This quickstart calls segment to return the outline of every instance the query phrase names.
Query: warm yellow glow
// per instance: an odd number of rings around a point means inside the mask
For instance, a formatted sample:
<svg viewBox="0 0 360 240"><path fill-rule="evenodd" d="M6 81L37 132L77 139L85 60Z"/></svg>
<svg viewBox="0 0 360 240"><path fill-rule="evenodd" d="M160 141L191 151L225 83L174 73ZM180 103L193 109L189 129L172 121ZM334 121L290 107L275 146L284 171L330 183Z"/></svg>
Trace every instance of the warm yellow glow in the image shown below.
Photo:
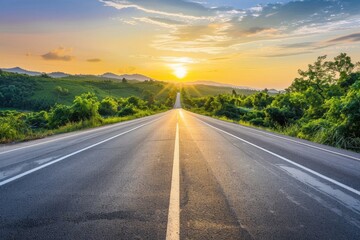
<svg viewBox="0 0 360 240"><path fill-rule="evenodd" d="M187 69L183 66L178 66L174 67L174 72L173 72L176 77L180 79L184 78L187 74Z"/></svg>

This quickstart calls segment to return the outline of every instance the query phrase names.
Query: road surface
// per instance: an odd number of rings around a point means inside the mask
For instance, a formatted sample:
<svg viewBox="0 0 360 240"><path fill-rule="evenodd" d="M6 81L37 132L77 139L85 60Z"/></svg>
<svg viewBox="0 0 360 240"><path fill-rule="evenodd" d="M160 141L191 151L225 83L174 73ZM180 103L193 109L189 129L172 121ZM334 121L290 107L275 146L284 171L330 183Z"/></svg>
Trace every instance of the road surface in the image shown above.
<svg viewBox="0 0 360 240"><path fill-rule="evenodd" d="M358 154L213 119L188 112L182 109L178 100L173 110L152 116L99 128L54 136L39 140L0 147L0 239L360 239L360 155Z"/></svg>

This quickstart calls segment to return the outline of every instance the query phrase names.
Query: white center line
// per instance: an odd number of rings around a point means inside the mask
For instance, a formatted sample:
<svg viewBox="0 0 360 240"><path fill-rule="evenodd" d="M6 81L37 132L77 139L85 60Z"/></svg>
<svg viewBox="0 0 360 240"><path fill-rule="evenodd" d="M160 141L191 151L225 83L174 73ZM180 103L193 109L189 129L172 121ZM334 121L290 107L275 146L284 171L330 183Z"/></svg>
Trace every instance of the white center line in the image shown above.
<svg viewBox="0 0 360 240"><path fill-rule="evenodd" d="M89 146L76 151L47 163L27 171L20 174L12 177L0 182L0 186L2 186L18 179L37 171L44 168L61 161L77 154L85 151L101 144L109 141L113 139L133 131L149 124L153 122L158 120L159 118L138 126L129 130L116 135L96 143Z"/></svg>
<svg viewBox="0 0 360 240"><path fill-rule="evenodd" d="M334 184L353 193L359 196L360 196L360 191L353 188L335 180L329 177L323 175L317 172L306 167L291 160L275 153L259 146L243 139L225 131L207 123L199 119L197 119L201 122L212 128L217 130L228 135L241 141L254 147L272 155L281 159L291 164L308 172L316 176Z"/></svg>
<svg viewBox="0 0 360 240"><path fill-rule="evenodd" d="M179 240L180 234L180 183L179 160L179 125L177 122L176 127L176 133L175 140L174 157L173 162L172 179L171 184L170 199L168 215L168 219L166 236L166 240Z"/></svg>

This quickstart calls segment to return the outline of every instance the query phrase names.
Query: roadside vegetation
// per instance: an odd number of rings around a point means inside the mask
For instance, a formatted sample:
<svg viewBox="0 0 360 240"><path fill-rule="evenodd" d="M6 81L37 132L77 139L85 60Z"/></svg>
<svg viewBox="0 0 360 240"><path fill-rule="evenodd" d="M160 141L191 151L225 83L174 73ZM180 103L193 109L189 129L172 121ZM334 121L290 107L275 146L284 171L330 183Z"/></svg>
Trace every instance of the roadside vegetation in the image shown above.
<svg viewBox="0 0 360 240"><path fill-rule="evenodd" d="M128 83L128 81L117 82L113 81L96 79L92 82L89 78L83 79L52 79L47 76L35 77L24 75L4 72L0 70L0 143L5 143L39 138L57 133L61 133L113 123L150 115L167 110L173 107L177 90L174 85L166 83L152 81Z"/></svg>
<svg viewBox="0 0 360 240"><path fill-rule="evenodd" d="M199 84L195 85L191 85L183 84L182 88L186 91L189 96L197 98L198 97L211 96L230 93L232 92L233 88L229 87L217 86L205 85ZM235 89L236 93L240 95L245 95L245 96L253 94L259 92L258 90L249 89L245 89L239 88L240 89Z"/></svg>
<svg viewBox="0 0 360 240"><path fill-rule="evenodd" d="M212 96L194 97L190 95L188 89L182 88L182 101L183 107L191 111L225 120L237 122L242 124L264 128L291 136L350 150L360 151L360 76L359 63L353 63L348 55L343 53L328 62L325 56L320 56L313 64L309 64L307 70L299 70L299 76L284 92L274 95L269 94L266 90L249 95L239 94L234 89L231 93Z"/></svg>

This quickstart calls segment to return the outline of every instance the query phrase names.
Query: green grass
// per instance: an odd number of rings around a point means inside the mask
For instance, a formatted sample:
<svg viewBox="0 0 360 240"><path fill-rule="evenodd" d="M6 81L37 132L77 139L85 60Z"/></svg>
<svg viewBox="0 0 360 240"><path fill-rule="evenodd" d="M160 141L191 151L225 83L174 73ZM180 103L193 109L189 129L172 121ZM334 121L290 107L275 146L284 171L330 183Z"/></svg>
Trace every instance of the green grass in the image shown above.
<svg viewBox="0 0 360 240"><path fill-rule="evenodd" d="M96 94L99 99L102 99L109 96L114 98L135 96L142 97L144 91L148 90L156 96L156 100L163 100L172 88L174 86L168 83L156 82L151 83L147 82L129 81L127 84L117 80L113 80L92 76L70 76L65 78L36 78L37 87L34 93L31 97L31 100L40 101L42 100L64 104L71 104L74 98L74 97L86 92L92 92ZM54 90L58 86L69 90L69 94L63 95L59 94Z"/></svg>
<svg viewBox="0 0 360 240"><path fill-rule="evenodd" d="M113 117L92 119L76 122L70 122L67 124L56 129L42 129L34 131L30 130L24 133L15 129L12 130L13 132L12 136L2 137L1 131L4 131L4 123L0 123L0 144L12 143L16 142L20 142L38 139L57 134L66 133L75 131L103 126L131 120L143 117L152 115L166 111L167 110L161 110L156 111L152 110L144 110L140 111L133 115L121 117Z"/></svg>

